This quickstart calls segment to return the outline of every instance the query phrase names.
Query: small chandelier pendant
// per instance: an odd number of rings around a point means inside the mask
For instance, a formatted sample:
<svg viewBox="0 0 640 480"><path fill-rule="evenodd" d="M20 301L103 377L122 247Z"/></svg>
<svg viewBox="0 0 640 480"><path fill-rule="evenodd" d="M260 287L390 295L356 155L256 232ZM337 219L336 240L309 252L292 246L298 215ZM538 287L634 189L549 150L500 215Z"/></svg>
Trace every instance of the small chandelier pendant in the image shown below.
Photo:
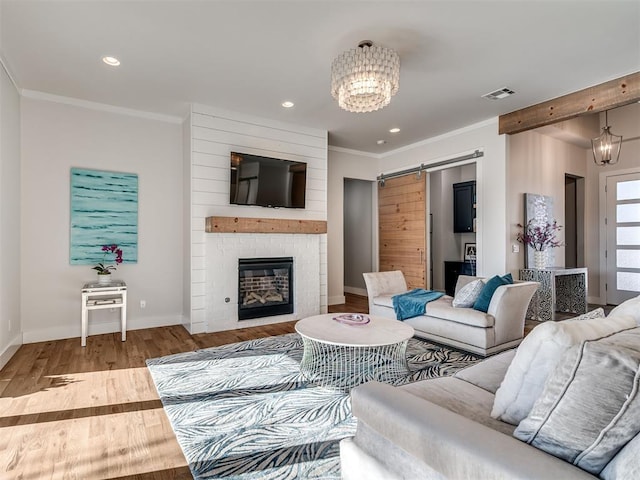
<svg viewBox="0 0 640 480"><path fill-rule="evenodd" d="M373 45L372 41L362 41L356 49L352 49L341 54L333 61L331 69L331 91L333 98L337 99L340 107L346 111L359 113L377 111L390 103L391 97L397 93L399 86L399 76L400 60L398 55L394 50Z"/></svg>
<svg viewBox="0 0 640 480"><path fill-rule="evenodd" d="M591 142L594 161L598 166L612 165L618 163L621 147L622 137L611 133L609 124L608 123L608 111L605 111L605 126L600 136L592 139Z"/></svg>

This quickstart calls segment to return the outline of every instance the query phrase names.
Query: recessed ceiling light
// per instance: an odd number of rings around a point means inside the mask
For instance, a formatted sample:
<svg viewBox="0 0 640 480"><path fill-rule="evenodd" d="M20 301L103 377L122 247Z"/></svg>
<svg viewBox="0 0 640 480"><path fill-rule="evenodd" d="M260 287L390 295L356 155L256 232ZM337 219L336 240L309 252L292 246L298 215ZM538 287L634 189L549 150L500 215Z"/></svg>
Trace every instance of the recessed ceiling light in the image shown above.
<svg viewBox="0 0 640 480"><path fill-rule="evenodd" d="M386 140L377 140L377 142L375 142L379 145L382 145L386 143Z"/></svg>
<svg viewBox="0 0 640 480"><path fill-rule="evenodd" d="M281 104L283 108L292 108L294 105L294 103L290 101L286 101Z"/></svg>
<svg viewBox="0 0 640 480"><path fill-rule="evenodd" d="M120 61L116 58L111 56L106 56L102 58L102 61L106 64L112 66L118 66L120 65Z"/></svg>
<svg viewBox="0 0 640 480"><path fill-rule="evenodd" d="M400 128L394 127L396 128L392 128L388 131L391 133L396 133L400 132Z"/></svg>

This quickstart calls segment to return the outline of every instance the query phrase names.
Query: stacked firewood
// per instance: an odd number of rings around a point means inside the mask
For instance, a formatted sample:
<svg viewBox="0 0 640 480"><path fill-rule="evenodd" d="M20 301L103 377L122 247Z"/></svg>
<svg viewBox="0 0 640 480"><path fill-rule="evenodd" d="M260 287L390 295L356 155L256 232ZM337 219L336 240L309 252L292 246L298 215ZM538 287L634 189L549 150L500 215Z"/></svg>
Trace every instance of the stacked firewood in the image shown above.
<svg viewBox="0 0 640 480"><path fill-rule="evenodd" d="M244 305L248 305L253 304L258 302L262 304L266 304L268 302L282 302L284 299L281 294L274 290L267 291L253 291L244 296L243 303Z"/></svg>

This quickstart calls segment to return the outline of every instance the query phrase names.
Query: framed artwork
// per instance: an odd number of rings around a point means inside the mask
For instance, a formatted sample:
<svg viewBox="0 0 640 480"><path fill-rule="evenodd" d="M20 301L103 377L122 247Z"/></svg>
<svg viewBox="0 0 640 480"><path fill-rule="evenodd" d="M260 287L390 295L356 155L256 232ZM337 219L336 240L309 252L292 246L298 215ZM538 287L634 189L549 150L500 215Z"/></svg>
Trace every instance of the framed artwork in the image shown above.
<svg viewBox="0 0 640 480"><path fill-rule="evenodd" d="M553 222L553 197L536 194L524 193L525 215L525 226L529 221L533 221L534 225L544 226L548 222ZM534 264L534 249L530 246L526 246L525 259L525 268L532 268ZM554 265L555 259L554 248L546 249L547 255L547 265Z"/></svg>
<svg viewBox="0 0 640 480"><path fill-rule="evenodd" d="M102 245L116 244L123 250L123 263L137 263L138 246L137 242L138 226L138 176L135 174L71 168L70 189L70 265L90 265L103 261Z"/></svg>
<svg viewBox="0 0 640 480"><path fill-rule="evenodd" d="M463 255L464 261L475 261L476 259L476 243L465 243L464 246L464 250Z"/></svg>

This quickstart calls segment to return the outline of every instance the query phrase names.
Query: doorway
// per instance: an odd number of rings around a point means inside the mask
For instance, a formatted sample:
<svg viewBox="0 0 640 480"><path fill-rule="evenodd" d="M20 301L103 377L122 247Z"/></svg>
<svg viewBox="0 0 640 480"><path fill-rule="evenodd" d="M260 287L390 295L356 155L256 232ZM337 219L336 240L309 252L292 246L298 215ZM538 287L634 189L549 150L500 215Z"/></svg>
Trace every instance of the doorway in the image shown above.
<svg viewBox="0 0 640 480"><path fill-rule="evenodd" d="M343 219L344 247L344 293L367 296L366 286L362 274L366 272L375 271L374 264L375 253L374 248L374 238L378 238L373 234L375 226L374 215L374 195L376 182L364 180L344 178L344 211Z"/></svg>
<svg viewBox="0 0 640 480"><path fill-rule="evenodd" d="M633 297L637 296L640 292L640 172L606 176L605 181L606 203L605 229L606 233L606 248L605 246L606 276L605 291L607 304L617 305Z"/></svg>
<svg viewBox="0 0 640 480"><path fill-rule="evenodd" d="M476 180L476 162L463 165L451 165L441 169L430 171L428 184L429 196L429 225L430 263L431 267L429 289L446 292L448 284L453 283L454 289L458 274L452 272L468 274L475 274L475 264L469 265L470 260L465 257L465 246L477 245L475 223L472 223L471 230L456 228L455 221L456 202L455 197L457 189L456 185L468 184ZM473 203L467 205L470 211L476 209L476 199L472 196L467 199Z"/></svg>
<svg viewBox="0 0 640 480"><path fill-rule="evenodd" d="M565 231L565 267L570 268L585 267L584 250L584 220L585 188L584 178L575 175L565 174L565 223L564 227Z"/></svg>

